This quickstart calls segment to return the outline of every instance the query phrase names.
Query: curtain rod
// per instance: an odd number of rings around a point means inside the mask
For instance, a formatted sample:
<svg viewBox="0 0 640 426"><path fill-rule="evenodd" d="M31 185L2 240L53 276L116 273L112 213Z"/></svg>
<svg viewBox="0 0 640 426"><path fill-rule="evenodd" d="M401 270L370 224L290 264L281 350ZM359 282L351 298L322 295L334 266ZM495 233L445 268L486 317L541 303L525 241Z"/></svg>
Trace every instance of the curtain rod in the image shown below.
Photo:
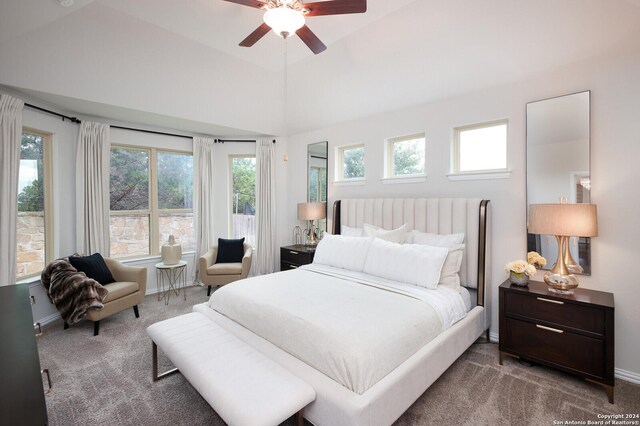
<svg viewBox="0 0 640 426"><path fill-rule="evenodd" d="M222 139L215 139L214 142L215 143L235 142L246 143L254 143L257 141L255 140L242 140ZM277 140L273 139L272 141L275 145L276 141Z"/></svg>
<svg viewBox="0 0 640 426"><path fill-rule="evenodd" d="M145 133L162 135L183 138L189 139L193 139L193 136L157 131L136 128L113 125L110 125L111 128L134 131ZM80 124L81 120L76 117L72 117L47 109L40 107L27 103L23 104L30 108L53 115L60 117L64 121L65 119L70 121L73 123ZM256 140L233 140L215 139L214 143L237 142L256 142ZM276 143L275 139L271 142Z"/></svg>
<svg viewBox="0 0 640 426"><path fill-rule="evenodd" d="M66 119L72 122L77 124L81 123L81 119L80 121L77 117L70 117L60 113L53 111L40 107L27 103L23 104L27 107L47 113L53 115L60 117L63 121Z"/></svg>
<svg viewBox="0 0 640 426"><path fill-rule="evenodd" d="M155 134L169 136L189 139L193 139L193 136L163 132L150 130L142 129L127 127L114 125L110 125L111 128L134 131L145 133Z"/></svg>

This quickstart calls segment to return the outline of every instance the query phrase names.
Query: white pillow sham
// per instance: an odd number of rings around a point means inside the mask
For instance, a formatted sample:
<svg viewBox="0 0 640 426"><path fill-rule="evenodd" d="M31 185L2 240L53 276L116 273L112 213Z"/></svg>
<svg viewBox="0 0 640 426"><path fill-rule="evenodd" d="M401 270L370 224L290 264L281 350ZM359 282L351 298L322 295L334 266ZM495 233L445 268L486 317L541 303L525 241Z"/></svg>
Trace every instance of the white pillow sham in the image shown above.
<svg viewBox="0 0 640 426"><path fill-rule="evenodd" d="M347 226L345 225L341 225L341 230L340 235L342 235L348 237L364 237L364 232L363 228L359 228Z"/></svg>
<svg viewBox="0 0 640 426"><path fill-rule="evenodd" d="M444 287L448 287L460 292L460 278L459 273L463 259L465 244L457 244L449 247L447 256L445 260L442 268L438 285Z"/></svg>
<svg viewBox="0 0 640 426"><path fill-rule="evenodd" d="M319 264L345 269L362 273L369 249L373 240L369 238L353 237L338 235L325 234L317 246L313 262Z"/></svg>
<svg viewBox="0 0 640 426"><path fill-rule="evenodd" d="M443 234L426 233L414 230L410 233L409 242L416 244L421 244L439 247L450 247L455 245L464 243L465 233Z"/></svg>
<svg viewBox="0 0 640 426"><path fill-rule="evenodd" d="M398 228L392 230L388 230L369 224L363 224L364 236L381 239L392 242L401 244L405 242L407 237L408 224L404 224Z"/></svg>
<svg viewBox="0 0 640 426"><path fill-rule="evenodd" d="M436 290L442 269L449 250L442 247L436 247L424 245L402 244L395 243L376 238L370 245L364 266L363 272L369 274L392 280L416 285Z"/></svg>

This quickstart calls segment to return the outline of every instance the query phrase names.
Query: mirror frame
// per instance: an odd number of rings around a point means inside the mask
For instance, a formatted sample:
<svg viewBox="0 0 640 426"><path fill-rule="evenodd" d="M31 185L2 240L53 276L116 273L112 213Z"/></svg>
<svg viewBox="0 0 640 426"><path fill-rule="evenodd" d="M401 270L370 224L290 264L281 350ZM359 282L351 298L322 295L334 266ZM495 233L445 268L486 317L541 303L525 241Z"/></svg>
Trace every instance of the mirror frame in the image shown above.
<svg viewBox="0 0 640 426"><path fill-rule="evenodd" d="M311 179L310 181L311 173L311 159L313 156L310 151L311 147L317 145L324 145L325 155L325 176L324 176L326 192L325 197L327 201L325 201L325 219L319 220L318 223L318 229L322 232L326 232L327 228L327 209L326 204L328 200L328 141L323 141L319 142L313 143L307 145L307 194L306 198L307 202L310 202L311 194L310 187Z"/></svg>
<svg viewBox="0 0 640 426"><path fill-rule="evenodd" d="M587 131L588 135L587 140L588 169L589 177L592 183L591 152L591 90L584 90L529 102L526 105L525 115L526 149L525 153L526 203L526 218L528 223L530 200L530 185L532 185L530 177L530 132L529 125L530 123L529 110L530 105L541 102L550 101L570 96L582 94L586 94L588 100ZM578 245L583 245L586 249L586 264L580 264L585 269L579 275L591 275L591 239L588 237L579 237ZM532 250L530 243L538 234L532 234L528 233L528 226L527 224L526 244L527 252ZM540 269L547 270L553 268L554 259L547 259L547 265ZM558 202L557 200L553 201L540 201L543 202ZM579 260L579 255L574 257ZM535 249L535 243L533 248Z"/></svg>

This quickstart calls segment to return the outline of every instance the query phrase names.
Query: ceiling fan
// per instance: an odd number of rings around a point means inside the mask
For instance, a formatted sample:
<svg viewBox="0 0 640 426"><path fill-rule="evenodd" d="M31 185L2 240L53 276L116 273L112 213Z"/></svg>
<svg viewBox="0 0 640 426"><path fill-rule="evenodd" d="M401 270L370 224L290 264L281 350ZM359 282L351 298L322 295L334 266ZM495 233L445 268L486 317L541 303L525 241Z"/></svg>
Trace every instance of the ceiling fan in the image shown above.
<svg viewBox="0 0 640 426"><path fill-rule="evenodd" d="M320 1L304 3L300 0L268 0L264 1L254 0L223 0L229 2L264 10L264 23L243 40L239 45L243 47L251 47L271 30L285 39L294 33L312 50L314 54L318 54L326 50L326 46L319 39L305 24L305 17L359 13L365 13L367 9L366 0L338 0Z"/></svg>

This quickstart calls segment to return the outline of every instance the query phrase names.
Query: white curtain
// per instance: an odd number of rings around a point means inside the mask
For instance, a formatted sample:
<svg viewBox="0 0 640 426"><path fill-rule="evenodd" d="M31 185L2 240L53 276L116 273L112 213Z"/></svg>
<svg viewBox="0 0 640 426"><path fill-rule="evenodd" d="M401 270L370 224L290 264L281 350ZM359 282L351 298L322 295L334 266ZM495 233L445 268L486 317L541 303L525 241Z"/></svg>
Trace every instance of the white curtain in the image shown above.
<svg viewBox="0 0 640 426"><path fill-rule="evenodd" d="M255 275L271 274L275 270L276 248L276 200L275 193L276 189L275 182L275 145L271 140L263 139L257 141L256 152L256 230L257 234L256 255L253 271Z"/></svg>
<svg viewBox="0 0 640 426"><path fill-rule="evenodd" d="M14 284L16 279L17 241L16 236L17 226L19 166L20 161L22 126L22 111L25 103L21 100L4 94L0 94L0 286Z"/></svg>
<svg viewBox="0 0 640 426"><path fill-rule="evenodd" d="M88 255L98 252L107 257L110 253L110 220L109 215L110 203L109 180L110 168L110 129L108 125L86 121L81 124L76 151L76 228L77 252Z"/></svg>
<svg viewBox="0 0 640 426"><path fill-rule="evenodd" d="M215 139L204 137L194 137L193 142L194 170L193 191L194 221L196 240L196 258L195 279L197 282L199 274L198 271L199 268L197 259L201 256L205 254L214 243L214 221L213 202L214 198L213 189L214 156L213 153Z"/></svg>

